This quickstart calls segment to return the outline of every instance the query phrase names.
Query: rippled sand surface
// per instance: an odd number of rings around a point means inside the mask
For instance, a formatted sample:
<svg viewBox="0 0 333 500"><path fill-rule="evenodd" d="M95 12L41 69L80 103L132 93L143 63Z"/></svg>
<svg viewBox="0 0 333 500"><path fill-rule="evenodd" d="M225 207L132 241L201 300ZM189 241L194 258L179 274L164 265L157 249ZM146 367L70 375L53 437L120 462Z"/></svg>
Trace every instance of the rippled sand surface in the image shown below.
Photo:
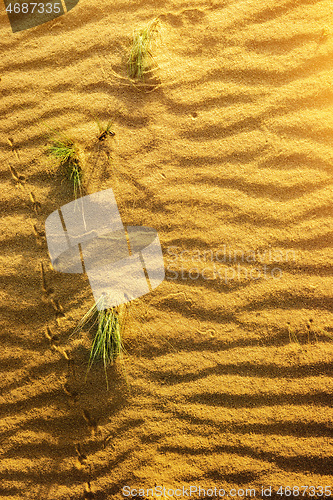
<svg viewBox="0 0 333 500"><path fill-rule="evenodd" d="M173 489L195 485L205 488L246 489L272 486L276 499L279 486L332 485L332 388L333 325L332 302L333 41L332 6L329 0L155 1L81 0L71 12L42 26L12 34L4 7L0 5L0 148L1 218L0 449L0 497L8 499L122 499L122 487L145 488L161 485ZM85 189L91 193L112 187L125 225L145 225L157 229L163 250L167 278L155 291L131 303L124 340L126 355L108 370L109 392L102 366L96 365L85 379L92 333L68 339L81 317L94 301L86 276L60 274L50 268L47 247L42 233L47 215L72 199L73 191L44 153L52 129L64 132L81 146L84 155ZM138 88L127 79L126 64L133 31L159 16L160 24L152 46L155 68L147 86ZM51 301L41 299L41 264L65 315L57 321ZM115 136L99 143L96 118L104 123L112 119ZM20 187L13 179L10 167L26 178ZM45 336L46 326L59 339L52 343ZM42 205L37 211L31 196Z"/></svg>

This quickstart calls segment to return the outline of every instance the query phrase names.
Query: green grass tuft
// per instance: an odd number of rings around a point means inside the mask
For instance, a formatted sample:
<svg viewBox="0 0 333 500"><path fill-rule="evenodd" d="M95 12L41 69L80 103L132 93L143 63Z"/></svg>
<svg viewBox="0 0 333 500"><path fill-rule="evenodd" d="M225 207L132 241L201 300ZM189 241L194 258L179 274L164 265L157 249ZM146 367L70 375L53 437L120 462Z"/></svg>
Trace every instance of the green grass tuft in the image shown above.
<svg viewBox="0 0 333 500"><path fill-rule="evenodd" d="M151 44L153 35L157 30L158 19L156 18L147 25L146 27L134 32L132 46L128 61L128 76L132 79L142 80L147 72L149 71L152 58L151 51Z"/></svg>
<svg viewBox="0 0 333 500"><path fill-rule="evenodd" d="M97 306L103 303L103 295L83 317L73 333L73 335L79 331L88 323L94 321L89 330L97 324L97 329L92 346L89 359L87 373L95 362L102 361L105 371L107 390L108 388L108 382L106 370L109 365L114 363L117 358L123 353L122 336L125 323L126 305L101 310L97 310Z"/></svg>
<svg viewBox="0 0 333 500"><path fill-rule="evenodd" d="M76 151L74 143L70 139L66 140L64 139L63 141L59 140L54 140L52 144L48 149L47 152L52 156L59 160L61 164L67 164L65 163L76 161Z"/></svg>
<svg viewBox="0 0 333 500"><path fill-rule="evenodd" d="M65 137L63 139L59 139L53 140L51 144L46 151L48 155L53 157L59 161L60 166L65 168L65 173L68 179L72 181L73 185L75 200L78 196L78 194L82 195L82 182L83 174L82 169L80 164L78 148L72 140Z"/></svg>
<svg viewBox="0 0 333 500"><path fill-rule="evenodd" d="M115 308L110 308L102 311L98 311L98 328L93 343L90 355L88 368L91 367L95 360L103 360L104 367L114 362L118 356L122 352L121 329L119 315Z"/></svg>

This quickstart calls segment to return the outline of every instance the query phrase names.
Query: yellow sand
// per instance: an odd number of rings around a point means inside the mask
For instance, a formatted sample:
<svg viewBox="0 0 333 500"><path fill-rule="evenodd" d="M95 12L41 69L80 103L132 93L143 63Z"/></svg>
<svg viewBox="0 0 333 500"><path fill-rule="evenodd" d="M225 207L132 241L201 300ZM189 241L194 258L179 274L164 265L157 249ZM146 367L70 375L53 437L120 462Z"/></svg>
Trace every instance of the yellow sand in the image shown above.
<svg viewBox="0 0 333 500"><path fill-rule="evenodd" d="M13 34L3 4L0 9L0 67L1 220L0 497L8 499L123 499L122 487L146 488L158 485L173 489L195 485L205 488L246 489L272 486L275 495L279 486L332 485L332 341L325 333L333 335L332 292L332 213L333 117L332 64L333 48L332 1L299 0L218 0L168 1L82 0L70 13L38 27ZM72 189L44 153L51 129L60 130L80 144L85 152L85 188L90 193L112 187L125 225L145 225L157 229L165 256L166 279L154 292L133 302L124 340L127 354L108 371L110 389L107 393L103 369L98 364L84 381L92 336L87 332L73 339L67 338L94 301L87 277L57 273L50 268L45 240L34 235L33 224L41 232L47 215L72 199ZM159 16L160 26L152 50L156 67L148 85L138 89L126 78L126 62L133 31ZM52 304L41 296L40 261L66 315L57 324ZM100 144L95 117L105 124L113 118L115 136ZM23 186L15 186L9 166L27 178ZM52 346L45 336L46 325L60 341ZM34 213L29 192L41 203L41 213Z"/></svg>

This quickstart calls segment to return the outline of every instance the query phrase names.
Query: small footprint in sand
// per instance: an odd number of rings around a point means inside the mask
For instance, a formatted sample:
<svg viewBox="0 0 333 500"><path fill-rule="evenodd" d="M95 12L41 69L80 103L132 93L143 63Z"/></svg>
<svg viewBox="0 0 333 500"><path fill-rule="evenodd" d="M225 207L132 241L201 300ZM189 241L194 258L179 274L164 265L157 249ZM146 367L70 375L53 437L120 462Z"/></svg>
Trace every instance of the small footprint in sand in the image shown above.
<svg viewBox="0 0 333 500"><path fill-rule="evenodd" d="M90 413L87 410L83 409L82 413L85 420L92 433L92 434L96 436L98 432L98 428L97 423L95 419L91 417Z"/></svg>
<svg viewBox="0 0 333 500"><path fill-rule="evenodd" d="M84 497L85 500L92 500L96 497L95 496L91 489L91 485L90 482L87 482L85 486L85 490Z"/></svg>
<svg viewBox="0 0 333 500"><path fill-rule="evenodd" d="M11 150L15 155L18 161L20 161L19 154L18 154L16 146L14 144L14 139L10 137L11 138L7 138L7 141L11 148Z"/></svg>
<svg viewBox="0 0 333 500"><path fill-rule="evenodd" d="M19 174L13 166L9 165L10 173L11 171L12 178L16 186L18 185L23 186L23 182L24 184L26 180L25 176Z"/></svg>
<svg viewBox="0 0 333 500"><path fill-rule="evenodd" d="M32 225L32 226L34 234L35 234L36 239L36 243L40 246L42 245L43 241L45 241L45 231L43 230L38 229L37 225L35 224Z"/></svg>
<svg viewBox="0 0 333 500"><path fill-rule="evenodd" d="M47 299L53 295L54 291L54 289L47 284L44 267L43 262L40 263L41 267L41 279L42 281L41 288L43 296L43 298L45 298Z"/></svg>
<svg viewBox="0 0 333 500"><path fill-rule="evenodd" d="M58 299L51 297L51 299L50 301L55 312L57 323L60 318L64 318L65 316L65 312L64 314L63 308L60 304Z"/></svg>
<svg viewBox="0 0 333 500"><path fill-rule="evenodd" d="M74 360L71 355L70 351L66 350L64 350L62 354L63 354L68 363L67 370L67 377L69 377L73 376L74 379L76 379L75 361Z"/></svg>
<svg viewBox="0 0 333 500"><path fill-rule="evenodd" d="M70 382L66 381L63 386L63 389L66 395L70 397L73 401L75 404L77 401L79 396L79 392L71 388L69 383Z"/></svg>
<svg viewBox="0 0 333 500"><path fill-rule="evenodd" d="M31 191L29 194L30 199L32 203L32 207L35 213L38 214L40 213L41 209L41 203L37 201L35 194Z"/></svg>
<svg viewBox="0 0 333 500"><path fill-rule="evenodd" d="M81 444L79 443L78 442L75 446L75 448L80 468L81 467L85 465L87 461L87 457L82 451Z"/></svg>
<svg viewBox="0 0 333 500"><path fill-rule="evenodd" d="M48 326L46 327L45 336L49 341L52 347L57 347L57 343L59 342L59 336L55 334L53 334L51 330Z"/></svg>

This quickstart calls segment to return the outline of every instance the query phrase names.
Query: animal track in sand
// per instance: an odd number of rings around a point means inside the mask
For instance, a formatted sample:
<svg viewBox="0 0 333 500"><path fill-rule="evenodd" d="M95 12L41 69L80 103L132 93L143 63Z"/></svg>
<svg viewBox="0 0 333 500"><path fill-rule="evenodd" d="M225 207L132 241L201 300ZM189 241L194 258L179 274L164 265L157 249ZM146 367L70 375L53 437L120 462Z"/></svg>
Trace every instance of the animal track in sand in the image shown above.
<svg viewBox="0 0 333 500"><path fill-rule="evenodd" d="M41 270L41 278L42 284L41 282L42 299L47 300L52 297L54 293L54 289L48 285L45 274L45 271L44 266L42 261L40 262Z"/></svg>
<svg viewBox="0 0 333 500"><path fill-rule="evenodd" d="M40 213L41 209L41 203L38 201L37 200L35 194L31 191L30 190L29 196L32 203L32 207L34 212L38 215Z"/></svg>
<svg viewBox="0 0 333 500"><path fill-rule="evenodd" d="M97 422L90 414L87 409L83 409L82 412L84 418L87 424L90 429L93 436L96 436L98 432L98 429Z"/></svg>

